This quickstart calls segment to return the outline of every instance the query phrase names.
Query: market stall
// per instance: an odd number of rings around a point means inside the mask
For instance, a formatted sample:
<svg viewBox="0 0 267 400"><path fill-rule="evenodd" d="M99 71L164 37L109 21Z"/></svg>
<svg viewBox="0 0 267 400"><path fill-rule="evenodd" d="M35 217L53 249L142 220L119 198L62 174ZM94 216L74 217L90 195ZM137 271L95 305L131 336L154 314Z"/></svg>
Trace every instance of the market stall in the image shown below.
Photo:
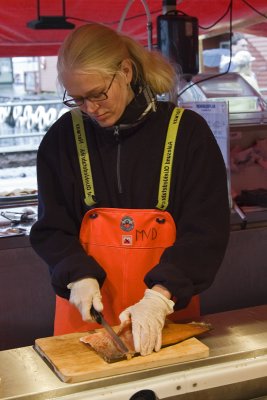
<svg viewBox="0 0 267 400"><path fill-rule="evenodd" d="M37 193L1 199L0 276L0 291L2 295L0 310L0 399L44 400L48 399L81 400L85 398L127 400L142 390L152 390L158 399L214 399L218 400L253 399L267 395L267 322L266 265L267 209L263 204L245 205L232 204L232 186L239 194L244 190L267 189L265 164L255 163L245 170L245 161L250 162L255 155L258 142L267 140L267 128L266 109L258 109L258 98L252 95L252 108L245 112L231 111L225 137L224 147L229 169L229 205L232 211L230 240L223 263L211 287L200 295L201 316L198 322L209 323L212 329L197 338L191 337L145 357L138 356L108 366L91 348L83 346L79 340L83 333L52 337L55 300L55 295L50 284L50 277L46 264L34 253L29 241L29 231L37 216ZM28 2L15 25L12 17L22 6L14 1L0 11L4 20L0 42L0 56L5 57L28 55L55 55L67 32L63 30L57 31L57 35L51 30L30 30L26 23L36 18L36 2ZM139 38L146 46L149 34L145 28L150 14L144 10L144 2L135 2L125 16L125 21L121 19L127 2L103 2L103 6L99 7L99 2L79 2L67 4L67 20L79 25L89 20L104 22L117 26L122 20L126 32ZM199 18L202 26L201 35L207 35L204 27L216 21L232 4L233 24L241 30L266 32L265 14L267 10L266 0L262 0L252 3L257 13L245 1L227 2L202 2L190 0L179 3L179 9ZM79 369L79 353L82 349L82 357L92 361L92 375L88 367L82 376L66 376L56 362L66 356L72 371ZM154 23L168 2L147 2ZM41 13L56 14L62 9L45 0L42 4ZM210 31L211 36L219 33L228 28L230 22L225 15L215 29ZM46 346L52 344L52 358ZM151 40L156 44L155 30ZM209 7L210 12L206 14L205 7ZM234 106L240 105L238 99Z"/></svg>

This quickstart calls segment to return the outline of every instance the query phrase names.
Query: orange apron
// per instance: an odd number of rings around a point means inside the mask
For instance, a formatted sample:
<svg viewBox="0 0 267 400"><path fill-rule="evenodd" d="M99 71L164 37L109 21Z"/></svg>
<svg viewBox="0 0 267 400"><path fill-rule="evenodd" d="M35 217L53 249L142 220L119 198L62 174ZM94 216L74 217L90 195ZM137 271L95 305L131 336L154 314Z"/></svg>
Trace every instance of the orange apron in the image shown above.
<svg viewBox="0 0 267 400"><path fill-rule="evenodd" d="M91 255L103 268L106 272L107 276L101 290L104 309L104 315L111 326L119 324L118 315L126 308L137 302L143 297L146 286L144 282L144 277L158 262L165 248L173 245L176 237L176 230L174 220L168 212L157 210L123 209L97 208L87 212L83 219L80 232L80 241L87 254ZM79 311L65 299L57 296L56 303L56 312L54 334L57 335L74 332L85 331L99 327L99 325L82 321ZM193 319L199 316L199 310L198 297L194 297L186 309L173 313L171 318L176 320L187 319Z"/></svg>
<svg viewBox="0 0 267 400"><path fill-rule="evenodd" d="M143 297L146 286L144 282L144 277L153 267L159 263L162 254L165 249L173 245L176 239L176 228L173 218L165 209L168 203L168 189L166 189L166 179L170 185L170 176L166 178L166 174L170 172L170 151L171 137L167 136L166 144L163 159L159 195L158 209L130 209L108 208L95 208L87 212L83 219L80 231L80 241L86 253L94 258L105 271L107 276L101 290L104 309L103 314L110 325L116 325L120 322L118 316L126 308L137 302ZM79 312L68 300L56 296L56 307L54 329L54 334L59 335L74 332L81 332L94 329L100 326L95 323L87 323L83 321ZM196 319L199 315L199 297L195 296L186 308L171 314L170 319L177 320ZM85 201L93 198L92 193L86 193L86 182L88 187L93 188L92 175L86 176L82 173L85 190ZM82 157L86 148L85 137L81 135L77 140L82 143L81 152ZM176 108L172 117L175 124L181 110ZM82 123L76 120L75 123L78 128L78 134L82 129ZM90 170L89 154L87 154L88 160L87 164ZM177 130L177 125L174 126L175 135Z"/></svg>

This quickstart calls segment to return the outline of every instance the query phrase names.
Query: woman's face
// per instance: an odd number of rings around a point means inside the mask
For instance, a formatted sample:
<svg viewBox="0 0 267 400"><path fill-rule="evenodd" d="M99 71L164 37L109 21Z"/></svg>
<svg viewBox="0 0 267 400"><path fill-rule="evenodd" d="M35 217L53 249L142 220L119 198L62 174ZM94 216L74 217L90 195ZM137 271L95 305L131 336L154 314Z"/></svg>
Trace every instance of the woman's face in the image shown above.
<svg viewBox="0 0 267 400"><path fill-rule="evenodd" d="M83 104L79 106L82 111L98 122L99 125L103 127L107 127L115 125L123 113L126 107L132 99L134 95L132 90L129 84L132 78L132 68L128 60L124 60L121 65L121 69L116 74L104 77L103 75L97 72L88 74L72 71L64 74L63 81L68 96L77 100L84 100ZM104 100L97 100L97 98L104 98L103 93L108 97Z"/></svg>

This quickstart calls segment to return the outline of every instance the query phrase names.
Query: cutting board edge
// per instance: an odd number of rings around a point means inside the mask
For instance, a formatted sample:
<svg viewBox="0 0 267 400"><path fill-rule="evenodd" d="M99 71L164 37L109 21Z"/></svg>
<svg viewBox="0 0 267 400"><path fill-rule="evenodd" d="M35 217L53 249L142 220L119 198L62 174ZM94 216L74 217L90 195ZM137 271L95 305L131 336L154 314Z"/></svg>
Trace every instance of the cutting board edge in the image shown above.
<svg viewBox="0 0 267 400"><path fill-rule="evenodd" d="M96 379L107 378L115 375L117 376L122 375L127 373L142 372L149 369L149 370L172 365L180 364L184 362L192 361L209 357L209 348L204 344L194 337L192 337L176 344L161 349L160 351L161 357L171 349L175 351L184 348L196 345L201 346L201 352L197 353L191 353L188 355L182 357L178 361L177 359L173 360L171 364L169 358L157 360L157 353L153 353L145 357L140 356L134 357L130 360L123 360L116 363L116 372L114 375L114 364L110 364L106 363L106 369L101 372L99 371L90 371L90 377L88 371L82 374L80 373L72 373L71 375L65 372L63 368L60 370L55 366L53 362L47 354L45 354L38 344L35 344L34 348L60 380L65 383L77 383ZM140 359L142 357L145 362L143 365L138 365L136 360Z"/></svg>
<svg viewBox="0 0 267 400"><path fill-rule="evenodd" d="M49 368L55 373L57 377L59 377L62 382L66 383L70 383L69 378L65 377L63 374L61 374L60 370L57 369L53 362L48 355L46 355L39 345L38 345L35 340L35 345L34 343L33 348L37 353L44 361ZM65 379L67 378L67 380Z"/></svg>

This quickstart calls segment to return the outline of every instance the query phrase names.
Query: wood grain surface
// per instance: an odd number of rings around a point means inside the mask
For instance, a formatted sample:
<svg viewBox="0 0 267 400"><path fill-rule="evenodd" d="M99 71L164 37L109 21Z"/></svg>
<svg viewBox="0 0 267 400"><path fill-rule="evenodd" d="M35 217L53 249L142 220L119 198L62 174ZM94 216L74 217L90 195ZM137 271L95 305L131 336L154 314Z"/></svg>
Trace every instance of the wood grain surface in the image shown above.
<svg viewBox="0 0 267 400"><path fill-rule="evenodd" d="M106 362L89 346L81 342L80 339L85 333L83 332L45 338L36 339L35 344L35 350L41 355L54 371L57 376L64 382L72 383L128 373L137 371L141 371L149 369L202 358L209 356L209 348L200 341L194 337L184 340L179 343L162 348L159 352L155 352L147 356L136 356L129 360L124 360L110 364ZM174 342L172 337L171 342Z"/></svg>

